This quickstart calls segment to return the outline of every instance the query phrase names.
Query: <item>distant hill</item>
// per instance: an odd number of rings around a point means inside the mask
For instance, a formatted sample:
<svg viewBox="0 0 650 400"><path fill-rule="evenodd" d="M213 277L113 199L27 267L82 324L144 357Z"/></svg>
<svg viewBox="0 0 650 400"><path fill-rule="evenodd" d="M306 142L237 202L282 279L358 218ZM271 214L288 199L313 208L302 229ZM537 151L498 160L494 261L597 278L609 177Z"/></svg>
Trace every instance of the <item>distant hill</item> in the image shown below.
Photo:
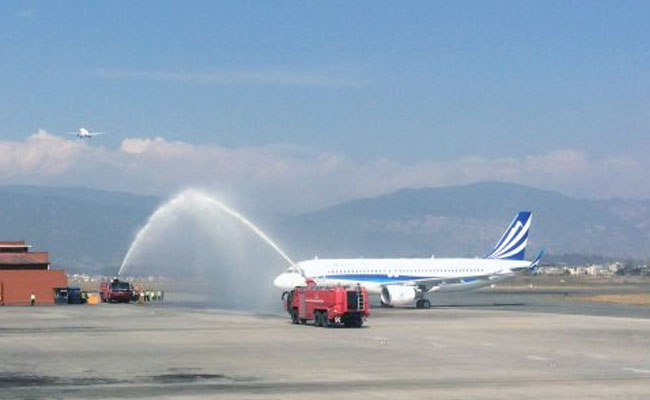
<svg viewBox="0 0 650 400"><path fill-rule="evenodd" d="M37 250L49 251L53 266L65 268L72 271L106 271L110 274L121 261L136 231L144 222L159 202L159 198L116 192L112 192L80 188L56 188L29 186L0 186L0 240L14 240L25 239Z"/></svg>
<svg viewBox="0 0 650 400"><path fill-rule="evenodd" d="M328 208L320 211L291 218L286 221L287 236L296 238L294 243L301 257L312 257L316 254L323 257L342 256L351 257L424 256L483 256L492 248L518 210L531 210L534 214L529 243L529 257L542 248L555 255L567 253L622 258L650 258L650 201L612 200L593 200L573 198L553 192L508 183L480 183L469 185L439 188L406 189L378 197L353 201Z"/></svg>
<svg viewBox="0 0 650 400"><path fill-rule="evenodd" d="M274 237L294 259L321 257L338 257L437 256L484 256L498 239L517 211L528 208L534 213L530 236L528 257L532 258L538 249L545 248L551 260L574 259L585 256L594 260L598 257L650 259L650 201L580 199L519 185L500 183L481 183L471 185L437 188L409 189L373 198L352 201L307 214L278 218L269 227ZM134 235L162 200L155 197L80 188L57 188L26 186L0 186L0 240L26 240L34 245L34 250L49 250L53 265L75 271L115 273Z"/></svg>

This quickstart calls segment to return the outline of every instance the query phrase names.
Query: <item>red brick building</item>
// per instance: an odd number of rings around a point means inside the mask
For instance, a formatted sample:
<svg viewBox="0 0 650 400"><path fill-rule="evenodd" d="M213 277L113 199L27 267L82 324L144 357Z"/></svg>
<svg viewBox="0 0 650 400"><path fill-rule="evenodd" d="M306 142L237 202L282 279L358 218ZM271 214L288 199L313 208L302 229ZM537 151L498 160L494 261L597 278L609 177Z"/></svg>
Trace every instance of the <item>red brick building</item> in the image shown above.
<svg viewBox="0 0 650 400"><path fill-rule="evenodd" d="M69 284L63 270L50 270L49 254L45 252L28 252L31 246L22 241L1 241L0 246L0 305L29 305L32 292L36 297L37 305L46 304L54 304L54 287L65 287Z"/></svg>

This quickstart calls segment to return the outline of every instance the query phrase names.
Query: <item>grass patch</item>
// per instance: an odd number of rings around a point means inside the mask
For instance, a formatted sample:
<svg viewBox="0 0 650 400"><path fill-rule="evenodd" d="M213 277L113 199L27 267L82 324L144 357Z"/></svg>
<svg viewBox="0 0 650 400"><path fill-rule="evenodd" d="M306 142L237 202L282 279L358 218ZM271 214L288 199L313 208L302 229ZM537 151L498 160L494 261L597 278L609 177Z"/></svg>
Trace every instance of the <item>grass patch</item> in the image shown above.
<svg viewBox="0 0 650 400"><path fill-rule="evenodd" d="M571 299L574 300L592 302L614 303L618 304L639 305L650 306L650 293L638 293L636 294L609 294L605 295L585 296L571 296Z"/></svg>

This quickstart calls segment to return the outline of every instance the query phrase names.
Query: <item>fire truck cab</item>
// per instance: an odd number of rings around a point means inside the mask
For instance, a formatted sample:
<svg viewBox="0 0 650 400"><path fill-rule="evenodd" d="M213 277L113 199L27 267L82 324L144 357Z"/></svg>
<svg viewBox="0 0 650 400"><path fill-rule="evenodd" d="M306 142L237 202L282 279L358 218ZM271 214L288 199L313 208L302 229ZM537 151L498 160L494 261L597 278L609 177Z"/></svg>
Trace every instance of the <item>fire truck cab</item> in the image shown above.
<svg viewBox="0 0 650 400"><path fill-rule="evenodd" d="M132 295L132 288L130 282L122 281L116 278L111 281L105 281L100 283L100 297L102 302L130 302Z"/></svg>
<svg viewBox="0 0 650 400"><path fill-rule="evenodd" d="M298 287L283 294L284 307L291 317L292 323L296 324L300 323L304 324L308 321L313 320L315 326L329 327L330 326L361 327L364 321L369 315L370 310L367 289L358 285L353 287L347 286L316 286Z"/></svg>

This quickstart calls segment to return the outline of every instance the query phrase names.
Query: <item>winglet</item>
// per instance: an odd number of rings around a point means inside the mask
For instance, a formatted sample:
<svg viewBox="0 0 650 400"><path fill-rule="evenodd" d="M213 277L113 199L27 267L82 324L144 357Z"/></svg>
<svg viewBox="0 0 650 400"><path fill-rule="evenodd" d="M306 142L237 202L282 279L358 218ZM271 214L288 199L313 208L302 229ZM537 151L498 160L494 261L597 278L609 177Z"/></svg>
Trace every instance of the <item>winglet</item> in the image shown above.
<svg viewBox="0 0 650 400"><path fill-rule="evenodd" d="M540 261L545 251L546 250L542 249L537 256L530 264L528 267L528 270L533 271L537 269Z"/></svg>

